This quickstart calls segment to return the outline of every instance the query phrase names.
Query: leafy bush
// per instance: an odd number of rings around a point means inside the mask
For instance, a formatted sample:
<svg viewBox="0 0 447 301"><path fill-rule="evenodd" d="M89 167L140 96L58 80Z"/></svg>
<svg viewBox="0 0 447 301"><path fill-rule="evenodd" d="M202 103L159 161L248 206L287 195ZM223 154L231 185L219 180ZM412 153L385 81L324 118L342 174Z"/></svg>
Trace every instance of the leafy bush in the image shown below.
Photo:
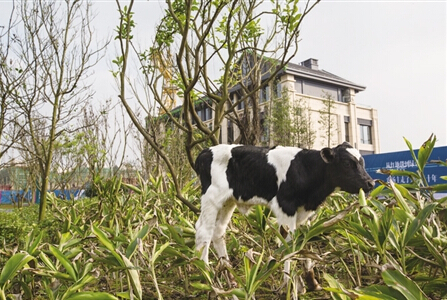
<svg viewBox="0 0 447 301"><path fill-rule="evenodd" d="M10 247L14 245L18 245L23 242L26 235L31 231L33 226L33 222L37 222L37 218L38 214L36 206L28 206L18 209L12 209L9 211L0 211L0 245L2 249Z"/></svg>
<svg viewBox="0 0 447 301"><path fill-rule="evenodd" d="M285 242L277 229L274 218L266 208L256 206L248 216L234 214L226 239L231 263L214 260L209 268L199 258L194 249L194 224L197 218L185 205L174 198L175 190L169 178L150 178L146 181L141 178L137 186L122 183L120 177L97 182L97 197L71 202L57 199L50 193L48 212L52 213L45 222L37 225L37 208L31 207L8 213L1 213L1 237L5 248L0 254L0 298L21 299L163 299L207 299L211 298L280 299L297 297L294 284L283 287L282 263L287 259L292 261L291 277L298 277L302 273L301 262L309 258L315 260L316 274L325 290L318 292L307 292L304 298L333 299L438 299L447 297L446 224L439 218L445 207L447 199L435 200L431 191L442 188L425 185L423 178L423 169L435 139L430 138L419 153L420 170L413 175L413 184L405 186L394 183L383 183L367 197L362 192L357 196L335 192L318 211L313 222L298 229L290 242ZM183 193L190 202L198 204L200 190L194 179L185 184ZM282 239L282 247L277 246Z"/></svg>

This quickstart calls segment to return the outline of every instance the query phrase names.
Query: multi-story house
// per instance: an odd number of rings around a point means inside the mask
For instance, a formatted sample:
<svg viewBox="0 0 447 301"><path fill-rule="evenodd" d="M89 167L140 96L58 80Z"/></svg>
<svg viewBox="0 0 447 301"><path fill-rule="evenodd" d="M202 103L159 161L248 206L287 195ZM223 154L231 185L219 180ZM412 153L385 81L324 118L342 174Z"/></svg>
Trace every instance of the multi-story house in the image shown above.
<svg viewBox="0 0 447 301"><path fill-rule="evenodd" d="M333 101L330 113L334 129L330 141L331 147L346 141L358 149L363 154L372 154L380 152L377 109L357 104L355 98L357 93L364 91L366 87L352 82L319 68L317 59L311 58L299 64L290 63L278 73L277 80L272 84L266 86L259 91L260 112L263 117L269 114L269 106L273 105L272 99L282 91L288 94L285 99L293 103L299 101L307 107L310 122L315 138L311 147L316 149L320 149L327 146L328 142L325 138L325 130L321 125L322 112L326 111L325 102L329 99ZM220 142L225 143L233 143L240 131L230 120L226 119L221 125L220 134ZM196 110L204 123L211 128L213 123L214 113L211 106L197 104ZM230 90L233 102L238 100L237 87ZM259 141L267 141L266 145L273 145L273 141L268 137L264 137ZM243 111L243 102L237 108L238 114Z"/></svg>

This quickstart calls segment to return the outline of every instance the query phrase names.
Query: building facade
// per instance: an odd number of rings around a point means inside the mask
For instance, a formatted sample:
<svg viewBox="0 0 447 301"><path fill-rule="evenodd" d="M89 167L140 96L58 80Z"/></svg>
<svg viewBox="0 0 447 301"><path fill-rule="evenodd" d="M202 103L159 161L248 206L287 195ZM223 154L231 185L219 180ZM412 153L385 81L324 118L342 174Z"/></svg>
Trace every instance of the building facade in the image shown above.
<svg viewBox="0 0 447 301"><path fill-rule="evenodd" d="M299 101L307 108L311 126L316 135L311 148L320 149L327 146L328 142L325 138L325 130L320 124L322 112L325 108L325 101L331 99L332 107L330 113L334 128L330 141L330 146L335 146L346 141L358 149L363 155L380 153L378 126L378 115L376 109L357 104L355 100L356 94L365 90L365 86L359 85L323 70L319 69L318 60L311 58L299 64L289 63L284 69L279 72L276 82L267 86L259 92L260 111L263 117L270 113L269 107L273 104L272 99L283 91L288 94L286 98L293 104ZM222 143L233 143L239 134L238 128L227 119L221 124L220 139ZM213 123L214 113L211 107L205 105L196 109L203 122L211 128ZM272 147L274 142L268 135L259 140ZM232 102L237 101L237 91L233 89ZM238 114L243 111L243 102L238 107Z"/></svg>

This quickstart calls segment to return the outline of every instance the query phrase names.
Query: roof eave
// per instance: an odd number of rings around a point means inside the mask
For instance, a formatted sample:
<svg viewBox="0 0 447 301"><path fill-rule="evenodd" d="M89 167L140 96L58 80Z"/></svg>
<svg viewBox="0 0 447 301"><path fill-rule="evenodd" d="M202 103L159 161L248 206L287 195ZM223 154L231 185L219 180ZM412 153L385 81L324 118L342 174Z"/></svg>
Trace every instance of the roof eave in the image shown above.
<svg viewBox="0 0 447 301"><path fill-rule="evenodd" d="M292 69L286 69L283 73L288 74L296 75L303 78L315 80L322 82L329 83L345 87L354 89L356 93L366 90L366 86L356 84L349 82L344 81L331 78L328 78L305 72Z"/></svg>

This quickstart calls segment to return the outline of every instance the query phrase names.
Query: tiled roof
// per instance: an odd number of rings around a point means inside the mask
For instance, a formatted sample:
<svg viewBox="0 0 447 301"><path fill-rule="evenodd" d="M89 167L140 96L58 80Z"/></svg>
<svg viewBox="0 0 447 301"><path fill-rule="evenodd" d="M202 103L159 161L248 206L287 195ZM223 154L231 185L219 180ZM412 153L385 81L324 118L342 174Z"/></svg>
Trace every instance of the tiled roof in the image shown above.
<svg viewBox="0 0 447 301"><path fill-rule="evenodd" d="M286 68L285 73L293 74L302 77L335 84L344 86L352 88L356 90L356 92L365 90L365 86L354 83L331 73L324 70L314 69L309 68L302 65L293 63L289 63Z"/></svg>

